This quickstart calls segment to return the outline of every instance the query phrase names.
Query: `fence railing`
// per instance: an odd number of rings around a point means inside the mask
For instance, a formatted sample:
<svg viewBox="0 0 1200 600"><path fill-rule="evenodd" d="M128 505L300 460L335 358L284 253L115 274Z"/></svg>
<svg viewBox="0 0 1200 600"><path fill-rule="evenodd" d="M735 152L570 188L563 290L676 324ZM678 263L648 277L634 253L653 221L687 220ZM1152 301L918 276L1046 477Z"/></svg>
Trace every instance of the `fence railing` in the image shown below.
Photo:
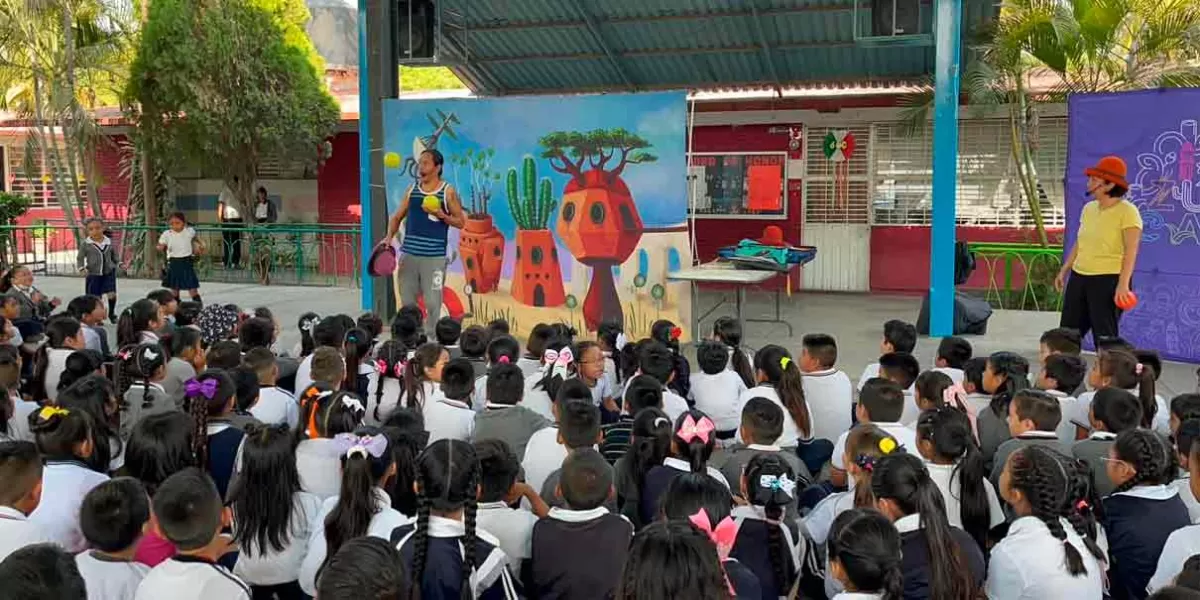
<svg viewBox="0 0 1200 600"><path fill-rule="evenodd" d="M197 273L201 281L239 283L327 286L359 286L361 260L360 227L346 224L296 224L228 225L203 223L191 225L205 249L196 259ZM76 261L78 242L83 238L62 222L49 222L44 224L17 226L0 226L0 261L3 265L26 264L39 273L61 276L80 276ZM109 228L109 236L118 248L119 255L128 265L126 276L157 279L161 274L151 269L143 251L147 234L156 242L164 227L112 224ZM165 262L160 253L154 263L160 266Z"/></svg>
<svg viewBox="0 0 1200 600"><path fill-rule="evenodd" d="M981 242L969 244L976 257L976 276L971 279L966 287L978 289L979 278L985 279L986 298L993 306L1005 309L1042 311L1057 311L1061 309L1062 295L1054 288L1054 280L1062 265L1063 246L1043 247L1037 244Z"/></svg>

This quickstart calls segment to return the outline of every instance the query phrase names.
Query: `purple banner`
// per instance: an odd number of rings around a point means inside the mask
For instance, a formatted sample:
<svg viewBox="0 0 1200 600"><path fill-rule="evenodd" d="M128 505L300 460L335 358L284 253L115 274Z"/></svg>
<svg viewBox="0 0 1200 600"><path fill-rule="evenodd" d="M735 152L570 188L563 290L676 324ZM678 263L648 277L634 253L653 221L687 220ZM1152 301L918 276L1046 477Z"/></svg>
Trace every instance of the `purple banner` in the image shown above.
<svg viewBox="0 0 1200 600"><path fill-rule="evenodd" d="M1085 169L1107 155L1118 155L1128 164L1129 198L1141 211L1145 227L1132 285L1141 302L1121 321L1121 335L1139 348L1156 349L1166 358L1189 362L1200 362L1200 174L1197 170L1197 148L1200 144L1200 89L1173 89L1104 94L1073 95L1069 100L1069 134L1066 182L1067 244L1074 244L1080 214L1087 201Z"/></svg>

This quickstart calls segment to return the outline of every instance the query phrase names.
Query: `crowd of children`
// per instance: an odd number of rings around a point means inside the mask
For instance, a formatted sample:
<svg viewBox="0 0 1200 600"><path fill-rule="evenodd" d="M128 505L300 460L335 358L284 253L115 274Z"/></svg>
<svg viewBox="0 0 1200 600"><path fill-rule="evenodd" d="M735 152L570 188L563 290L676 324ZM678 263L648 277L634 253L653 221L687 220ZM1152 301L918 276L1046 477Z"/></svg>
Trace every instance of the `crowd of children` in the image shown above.
<svg viewBox="0 0 1200 600"><path fill-rule="evenodd" d="M746 348L738 321L722 317L696 346L696 368L684 357L676 324L658 320L645 340L629 340L618 323L603 323L593 341L563 324L537 324L522 345L502 320L468 327L446 317L427 328L420 308L402 307L387 328L377 315L300 316L301 343L289 354L277 349L278 323L269 310L177 301L178 289L193 290L185 228L164 236L173 287L135 301L117 316L118 338L110 347L102 324L115 307L111 243L90 223L88 244L79 254L89 293L71 301L63 314L34 287L28 270L5 275L15 302L0 304L22 331L3 323L0 357L0 537L0 598L86 598L90 600L229 599L747 599L1176 598L1200 591L1200 397L1189 393L1167 401L1154 390L1161 363L1155 355L1110 339L1088 368L1077 333L1059 328L1042 335L1038 366L1010 351L975 358L968 340L941 339L934 364L924 371L915 356L916 329L898 320L885 323L878 361L855 384L838 366L838 341L826 334L805 335L797 354L779 345Z"/></svg>

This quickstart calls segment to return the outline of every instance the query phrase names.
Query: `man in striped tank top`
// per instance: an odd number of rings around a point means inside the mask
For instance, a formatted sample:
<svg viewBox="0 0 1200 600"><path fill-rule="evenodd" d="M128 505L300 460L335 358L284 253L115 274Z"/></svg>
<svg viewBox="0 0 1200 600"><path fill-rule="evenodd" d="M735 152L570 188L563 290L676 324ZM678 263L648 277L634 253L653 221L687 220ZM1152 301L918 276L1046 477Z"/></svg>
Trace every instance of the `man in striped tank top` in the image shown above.
<svg viewBox="0 0 1200 600"><path fill-rule="evenodd" d="M442 289L447 263L447 235L450 227L461 228L466 218L457 191L442 179L444 158L437 149L427 149L418 158L418 182L408 187L398 209L390 218L385 243L393 243L403 221L405 225L404 234L400 247L400 305L415 305L419 296L423 296L428 313L424 324L429 339L434 339L434 326L439 317L442 303Z"/></svg>

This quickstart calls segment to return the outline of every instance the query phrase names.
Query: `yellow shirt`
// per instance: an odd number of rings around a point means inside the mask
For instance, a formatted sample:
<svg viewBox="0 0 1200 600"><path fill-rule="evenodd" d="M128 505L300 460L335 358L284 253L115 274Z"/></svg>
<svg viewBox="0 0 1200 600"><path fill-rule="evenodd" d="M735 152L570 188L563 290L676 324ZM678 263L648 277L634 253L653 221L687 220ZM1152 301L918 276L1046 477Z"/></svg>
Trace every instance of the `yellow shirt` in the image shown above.
<svg viewBox="0 0 1200 600"><path fill-rule="evenodd" d="M1124 199L1116 204L1103 210L1098 201L1092 201L1085 205L1080 220L1077 241L1077 256L1072 270L1082 275L1105 275L1120 274L1124 252L1124 230L1131 228L1143 229L1143 221L1136 206Z"/></svg>

